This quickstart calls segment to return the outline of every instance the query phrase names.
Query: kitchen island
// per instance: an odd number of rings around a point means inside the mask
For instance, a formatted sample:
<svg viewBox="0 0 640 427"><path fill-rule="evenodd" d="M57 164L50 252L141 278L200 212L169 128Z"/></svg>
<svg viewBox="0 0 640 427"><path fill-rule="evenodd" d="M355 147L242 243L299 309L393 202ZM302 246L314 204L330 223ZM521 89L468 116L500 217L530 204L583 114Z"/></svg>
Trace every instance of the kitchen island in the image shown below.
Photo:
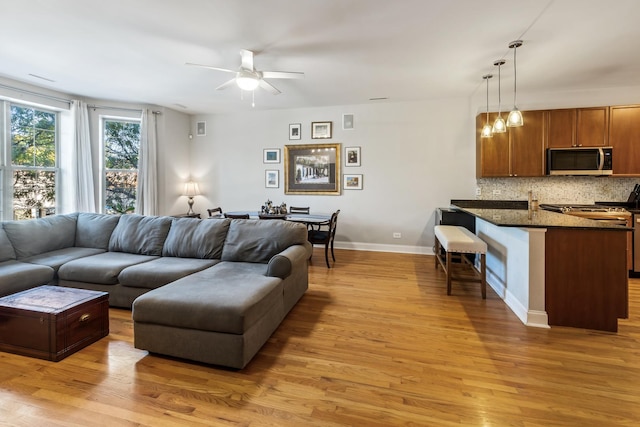
<svg viewBox="0 0 640 427"><path fill-rule="evenodd" d="M476 234L487 243L487 282L523 322L529 326L546 327L550 325L575 327L616 332L619 319L628 317L628 273L626 261L627 237L630 228L542 210L515 209L510 207L523 205L499 205L466 203L462 201L452 201L452 207L475 217Z"/></svg>

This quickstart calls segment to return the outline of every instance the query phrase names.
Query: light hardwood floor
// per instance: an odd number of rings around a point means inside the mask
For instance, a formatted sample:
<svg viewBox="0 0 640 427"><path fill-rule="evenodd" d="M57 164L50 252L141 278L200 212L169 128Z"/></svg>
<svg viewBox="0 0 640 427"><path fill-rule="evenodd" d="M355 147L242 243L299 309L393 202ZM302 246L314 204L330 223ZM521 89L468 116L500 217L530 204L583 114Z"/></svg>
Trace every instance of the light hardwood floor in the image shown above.
<svg viewBox="0 0 640 427"><path fill-rule="evenodd" d="M489 287L486 301L481 299L478 285L453 283L453 295L447 298L444 275L435 269L433 256L347 251L336 251L336 268L326 269L321 249L316 248L310 272L310 289L244 371L235 371L150 355L133 347L130 311L111 308L111 335L58 363L0 353L0 425L37 426L154 426L175 425L240 426L596 426L637 425L640 421L640 279L630 281L630 320L621 320L618 334L567 328L538 329L525 327Z"/></svg>

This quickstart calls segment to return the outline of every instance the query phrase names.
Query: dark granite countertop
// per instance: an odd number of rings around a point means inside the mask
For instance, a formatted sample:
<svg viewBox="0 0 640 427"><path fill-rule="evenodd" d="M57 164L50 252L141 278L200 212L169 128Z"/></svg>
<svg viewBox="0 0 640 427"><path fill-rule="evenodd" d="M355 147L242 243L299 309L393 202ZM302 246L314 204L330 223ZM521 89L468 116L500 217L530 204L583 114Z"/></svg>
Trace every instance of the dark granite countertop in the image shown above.
<svg viewBox="0 0 640 427"><path fill-rule="evenodd" d="M450 204L462 208L494 209L528 209L528 201L526 200L521 201L517 200L489 200L467 199L451 199Z"/></svg>
<svg viewBox="0 0 640 427"><path fill-rule="evenodd" d="M632 230L632 228L589 219L543 210L530 211L526 209L492 208L482 208L464 207L454 204L452 199L452 207L468 213L474 216L497 226L531 228L570 228L593 229L600 229L610 231L625 231Z"/></svg>

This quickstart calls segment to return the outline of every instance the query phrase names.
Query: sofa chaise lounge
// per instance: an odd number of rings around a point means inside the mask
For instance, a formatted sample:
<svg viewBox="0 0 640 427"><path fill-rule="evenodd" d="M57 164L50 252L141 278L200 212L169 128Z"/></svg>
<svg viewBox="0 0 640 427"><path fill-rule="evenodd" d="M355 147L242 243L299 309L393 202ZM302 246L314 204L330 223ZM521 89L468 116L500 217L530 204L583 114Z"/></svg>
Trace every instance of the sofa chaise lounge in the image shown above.
<svg viewBox="0 0 640 427"><path fill-rule="evenodd" d="M280 221L175 218L135 215L118 216L87 213L74 213L24 221L5 221L0 229L0 297L44 284L50 284L109 292L110 306L132 309L135 347L151 352L236 368L243 368L267 340L308 288L308 260L311 250L304 225Z"/></svg>

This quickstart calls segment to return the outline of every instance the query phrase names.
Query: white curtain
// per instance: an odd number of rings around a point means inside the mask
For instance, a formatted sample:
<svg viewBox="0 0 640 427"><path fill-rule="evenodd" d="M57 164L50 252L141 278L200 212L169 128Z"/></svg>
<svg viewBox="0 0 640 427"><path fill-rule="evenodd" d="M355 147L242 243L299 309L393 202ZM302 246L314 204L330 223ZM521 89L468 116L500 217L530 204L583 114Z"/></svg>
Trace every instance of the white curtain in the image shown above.
<svg viewBox="0 0 640 427"><path fill-rule="evenodd" d="M157 146L156 115L151 111L147 109L143 109L142 113L140 146L138 170L137 191L136 207L135 212L144 215L158 215L157 190Z"/></svg>
<svg viewBox="0 0 640 427"><path fill-rule="evenodd" d="M75 205L75 210L79 212L96 212L96 202L94 190L94 178L92 164L92 157L89 124L88 109L86 103L75 99L72 104L72 109L74 124L74 133L73 140L74 144L73 157L74 196L73 201Z"/></svg>

